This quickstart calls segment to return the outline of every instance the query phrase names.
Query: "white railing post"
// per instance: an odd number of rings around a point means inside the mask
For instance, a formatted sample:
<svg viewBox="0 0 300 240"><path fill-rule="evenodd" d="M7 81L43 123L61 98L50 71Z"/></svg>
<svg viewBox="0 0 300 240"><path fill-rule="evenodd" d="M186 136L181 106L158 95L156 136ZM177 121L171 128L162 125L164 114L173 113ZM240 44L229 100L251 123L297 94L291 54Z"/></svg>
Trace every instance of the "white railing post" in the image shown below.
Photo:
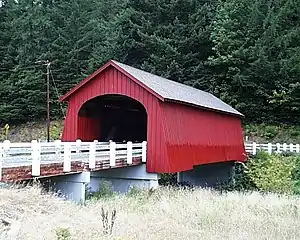
<svg viewBox="0 0 300 240"><path fill-rule="evenodd" d="M110 166L115 166L116 158L116 143L112 141L110 143Z"/></svg>
<svg viewBox="0 0 300 240"><path fill-rule="evenodd" d="M32 161L32 176L40 176L40 164L41 148L40 143L36 140L32 140L31 145L32 153L31 151Z"/></svg>
<svg viewBox="0 0 300 240"><path fill-rule="evenodd" d="M0 143L0 182L2 179L2 166L4 161L3 157L4 159L4 152L3 145L4 144Z"/></svg>
<svg viewBox="0 0 300 240"><path fill-rule="evenodd" d="M300 145L298 144L296 144L296 153L299 153L300 151Z"/></svg>
<svg viewBox="0 0 300 240"><path fill-rule="evenodd" d="M255 142L253 142L252 147L252 154L255 155L256 155L257 151L257 143Z"/></svg>
<svg viewBox="0 0 300 240"><path fill-rule="evenodd" d="M5 160L7 154L6 153L10 148L10 141L8 140L6 140L1 144L0 149L0 181L2 178L2 170L3 164Z"/></svg>
<svg viewBox="0 0 300 240"><path fill-rule="evenodd" d="M81 141L82 143L81 139L77 139L76 142L76 153L79 153L79 149L81 145Z"/></svg>
<svg viewBox="0 0 300 240"><path fill-rule="evenodd" d="M131 141L128 141L127 144L127 164L132 164L133 150L132 152L133 146L133 145Z"/></svg>
<svg viewBox="0 0 300 240"><path fill-rule="evenodd" d="M71 170L71 144L68 142L64 142L64 154L63 171L66 172L70 172Z"/></svg>
<svg viewBox="0 0 300 240"><path fill-rule="evenodd" d="M283 145L283 152L286 152L287 150L287 144L285 142Z"/></svg>
<svg viewBox="0 0 300 240"><path fill-rule="evenodd" d="M268 153L271 154L272 154L272 143L268 143Z"/></svg>
<svg viewBox="0 0 300 240"><path fill-rule="evenodd" d="M142 143L142 162L146 162L147 152L147 143L148 142L144 141Z"/></svg>
<svg viewBox="0 0 300 240"><path fill-rule="evenodd" d="M59 160L60 162L61 158L61 140L55 140L55 150L56 160Z"/></svg>
<svg viewBox="0 0 300 240"><path fill-rule="evenodd" d="M289 151L292 152L294 151L294 145L291 143L289 146Z"/></svg>
<svg viewBox="0 0 300 240"><path fill-rule="evenodd" d="M278 153L282 152L280 150L280 143L277 143L276 145L277 149L276 152Z"/></svg>
<svg viewBox="0 0 300 240"><path fill-rule="evenodd" d="M95 142L91 142L89 148L89 167L90 169L94 169L95 168L96 160L96 145L98 141L96 140L93 141Z"/></svg>

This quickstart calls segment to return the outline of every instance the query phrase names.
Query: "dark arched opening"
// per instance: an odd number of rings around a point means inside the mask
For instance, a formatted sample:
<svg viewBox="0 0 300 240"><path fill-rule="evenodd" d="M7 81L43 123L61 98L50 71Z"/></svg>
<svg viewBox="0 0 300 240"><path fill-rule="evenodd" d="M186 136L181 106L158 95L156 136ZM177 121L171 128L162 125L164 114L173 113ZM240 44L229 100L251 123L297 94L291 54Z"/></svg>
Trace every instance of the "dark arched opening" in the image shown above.
<svg viewBox="0 0 300 240"><path fill-rule="evenodd" d="M143 105L139 102L129 97L121 95L104 95L91 99L82 106L78 114L80 120L85 119L86 124L78 124L79 136L85 136L86 140L95 140L95 138L99 141L107 141L112 140L116 142L132 141L133 142L141 142L147 140L147 113Z"/></svg>

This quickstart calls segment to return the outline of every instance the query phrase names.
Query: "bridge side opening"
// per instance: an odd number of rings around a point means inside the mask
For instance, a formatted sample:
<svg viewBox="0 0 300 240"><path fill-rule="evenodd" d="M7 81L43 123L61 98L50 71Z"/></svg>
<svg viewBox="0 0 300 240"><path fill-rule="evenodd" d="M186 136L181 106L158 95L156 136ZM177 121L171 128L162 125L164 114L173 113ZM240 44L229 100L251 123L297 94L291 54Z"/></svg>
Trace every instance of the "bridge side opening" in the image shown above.
<svg viewBox="0 0 300 240"><path fill-rule="evenodd" d="M79 139L87 141L97 140L102 142L106 142L110 140L117 142L128 142L126 141L138 142L147 141L147 112L143 105L139 102L127 96L110 94L94 98L85 103L81 108L78 114L78 125L77 134Z"/></svg>

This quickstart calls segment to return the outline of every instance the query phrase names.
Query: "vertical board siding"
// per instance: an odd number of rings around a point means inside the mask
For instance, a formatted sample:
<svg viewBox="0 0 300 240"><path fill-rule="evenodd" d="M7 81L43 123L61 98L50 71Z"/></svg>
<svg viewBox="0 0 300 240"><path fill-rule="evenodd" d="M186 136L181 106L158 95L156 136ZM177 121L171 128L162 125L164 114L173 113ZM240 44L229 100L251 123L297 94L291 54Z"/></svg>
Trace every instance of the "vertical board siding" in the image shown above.
<svg viewBox="0 0 300 240"><path fill-rule="evenodd" d="M62 140L65 141L74 141L78 138L84 140L91 141L99 137L100 125L99 120L86 118L78 116L78 112L84 103L96 97L108 94L120 94L134 99L139 102L145 107L147 114L147 172L172 173L180 171L190 170L196 165L235 160L244 161L246 157L242 132L241 121L238 117L231 116L197 108L190 107L179 104L160 101L158 98L112 66L110 66L96 76L69 97L69 102Z"/></svg>
<svg viewBox="0 0 300 240"><path fill-rule="evenodd" d="M165 172L169 165L164 141L164 137L162 125L161 106L158 99L152 94L140 86L116 69L112 67L109 67L99 74L87 84L82 86L77 92L70 96L68 109L64 127L62 141L74 141L78 138L83 138L91 141L96 138L99 131L99 122L97 122L93 119L89 119L78 116L78 112L84 103L98 96L109 94L118 94L127 96L141 103L146 109L148 119L147 132L147 172Z"/></svg>
<svg viewBox="0 0 300 240"><path fill-rule="evenodd" d="M239 118L204 110L194 108L172 103L164 103L162 107L163 125L166 142L167 154L169 159L171 159L169 169L170 172L182 171L191 169L196 165L235 160L244 161L246 157L242 132L241 121Z"/></svg>
<svg viewBox="0 0 300 240"><path fill-rule="evenodd" d="M81 139L83 141L92 141L99 138L100 136L100 120L99 118L95 118L83 117L78 116L78 122L77 127L78 125L77 139Z"/></svg>

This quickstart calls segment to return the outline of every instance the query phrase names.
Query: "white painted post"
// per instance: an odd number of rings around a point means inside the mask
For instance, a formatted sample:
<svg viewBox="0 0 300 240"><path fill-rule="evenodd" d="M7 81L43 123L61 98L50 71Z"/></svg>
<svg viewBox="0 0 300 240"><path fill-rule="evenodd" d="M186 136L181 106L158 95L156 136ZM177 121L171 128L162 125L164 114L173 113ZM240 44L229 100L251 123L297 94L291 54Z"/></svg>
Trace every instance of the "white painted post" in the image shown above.
<svg viewBox="0 0 300 240"><path fill-rule="evenodd" d="M79 149L82 141L80 140L82 139L77 139L76 142L76 153L79 153Z"/></svg>
<svg viewBox="0 0 300 240"><path fill-rule="evenodd" d="M127 144L127 164L132 164L133 150L132 152L133 145L131 141L128 141Z"/></svg>
<svg viewBox="0 0 300 240"><path fill-rule="evenodd" d="M115 166L116 158L116 143L112 141L110 143L110 166Z"/></svg>
<svg viewBox="0 0 300 240"><path fill-rule="evenodd" d="M257 151L256 147L257 149L257 145L256 142L253 142L252 147L252 151L253 155L256 155Z"/></svg>
<svg viewBox="0 0 300 240"><path fill-rule="evenodd" d="M283 145L283 151L286 152L287 150L287 144L285 142Z"/></svg>
<svg viewBox="0 0 300 240"><path fill-rule="evenodd" d="M64 154L63 171L66 172L70 172L71 170L71 143L67 142L64 142Z"/></svg>
<svg viewBox="0 0 300 240"><path fill-rule="evenodd" d="M299 153L300 151L300 145L298 144L296 144L296 152Z"/></svg>
<svg viewBox="0 0 300 240"><path fill-rule="evenodd" d="M41 148L40 143L36 140L32 140L31 145L32 153L31 151L32 161L32 176L40 176L40 158Z"/></svg>
<svg viewBox="0 0 300 240"><path fill-rule="evenodd" d="M272 143L268 143L268 153L271 154L272 154Z"/></svg>
<svg viewBox="0 0 300 240"><path fill-rule="evenodd" d="M277 151L275 152L279 153L281 152L280 149L280 143L277 143L276 145L277 147Z"/></svg>
<svg viewBox="0 0 300 240"><path fill-rule="evenodd" d="M95 168L96 152L96 145L98 141L96 139L95 141L90 143L89 154L89 167L90 169L94 169Z"/></svg>
<svg viewBox="0 0 300 240"><path fill-rule="evenodd" d="M5 161L6 153L9 150L10 146L10 141L8 140L6 140L1 144L0 149L0 181L2 178L2 169L4 161Z"/></svg>
<svg viewBox="0 0 300 240"><path fill-rule="evenodd" d="M3 143L4 156L5 158L5 152L9 150L10 148L10 141L9 140L5 140Z"/></svg>
<svg viewBox="0 0 300 240"><path fill-rule="evenodd" d="M146 159L147 155L146 157L147 153L147 143L148 142L144 141L142 143L142 162L146 162Z"/></svg>
<svg viewBox="0 0 300 240"><path fill-rule="evenodd" d="M56 160L60 162L61 158L61 140L55 140L54 144L55 142L55 148Z"/></svg>
<svg viewBox="0 0 300 240"><path fill-rule="evenodd" d="M3 157L4 159L4 152L3 145L4 144L0 143L0 182L2 179L2 166L4 161Z"/></svg>
<svg viewBox="0 0 300 240"><path fill-rule="evenodd" d="M294 148L294 145L291 143L289 146L289 151L292 152L293 152Z"/></svg>

